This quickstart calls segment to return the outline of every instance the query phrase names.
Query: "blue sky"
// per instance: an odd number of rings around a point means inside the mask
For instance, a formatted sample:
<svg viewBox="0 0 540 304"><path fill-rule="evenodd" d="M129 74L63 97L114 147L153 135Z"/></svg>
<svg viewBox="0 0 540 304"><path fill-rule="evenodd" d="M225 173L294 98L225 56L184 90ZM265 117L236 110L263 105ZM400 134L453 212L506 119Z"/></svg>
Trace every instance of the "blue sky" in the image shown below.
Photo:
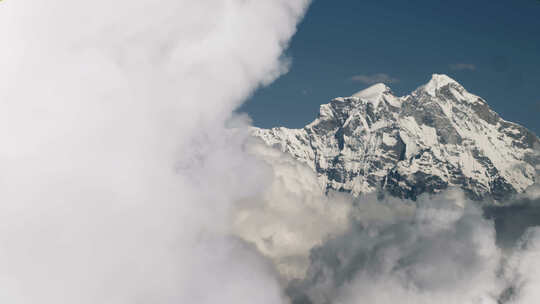
<svg viewBox="0 0 540 304"><path fill-rule="evenodd" d="M292 127L301 127L315 118L320 104L325 103L336 96L348 96L368 86L370 82L384 80L398 96L405 94L428 81L432 73L442 73L450 75L470 91L486 99L490 106L504 118L521 124L540 135L540 0L457 0L452 1L430 0L399 1L395 0L315 0L292 41L287 55L293 59L290 71L268 87L259 89L240 110L249 114L257 127L281 126Z"/></svg>

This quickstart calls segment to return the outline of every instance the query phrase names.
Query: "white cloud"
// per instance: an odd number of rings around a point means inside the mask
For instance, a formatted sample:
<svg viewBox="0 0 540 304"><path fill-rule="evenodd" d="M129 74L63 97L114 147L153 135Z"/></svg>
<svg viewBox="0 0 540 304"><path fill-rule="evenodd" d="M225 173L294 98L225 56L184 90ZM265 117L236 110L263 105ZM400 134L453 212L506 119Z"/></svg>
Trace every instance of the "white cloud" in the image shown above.
<svg viewBox="0 0 540 304"><path fill-rule="evenodd" d="M496 303L503 283L496 274L501 260L501 253L495 244L495 230L492 223L483 219L480 211L444 206L440 206L439 201L433 206L421 206L411 222L399 224L379 230L381 241L366 251L371 261L358 272L353 281L344 285L338 296L343 303L356 303L361 300L370 303L394 303L398 298L401 303Z"/></svg>
<svg viewBox="0 0 540 304"><path fill-rule="evenodd" d="M240 201L237 206L234 218L235 234L245 240L254 243L261 253L271 259L284 280L302 279L309 264L309 254L311 249L322 244L327 238L341 234L348 229L352 204L348 195L334 193L326 196L323 188L312 169L294 159L290 156L256 141L251 143L249 151L266 162L270 183L263 192Z"/></svg>
<svg viewBox="0 0 540 304"><path fill-rule="evenodd" d="M515 253L511 256L506 264L506 271L511 279L512 285L511 291L508 296L508 303L530 304L537 303L540 296L540 292L538 289L540 282L540 228L536 227L528 230L524 235Z"/></svg>
<svg viewBox="0 0 540 304"><path fill-rule="evenodd" d="M277 277L259 254L249 246L230 237L229 217L233 202L260 191L266 182L256 160L251 160L242 147L247 134L227 131L224 126L232 111L259 85L268 83L286 71L287 65L280 57L307 5L307 0L244 1L234 0L182 1L122 0L71 1L57 0L52 2L28 1L4 1L0 8L0 33L5 47L0 48L0 189L0 300L14 304L27 303L280 303L285 302Z"/></svg>
<svg viewBox="0 0 540 304"><path fill-rule="evenodd" d="M390 75L383 73L377 73L379 74L365 75L362 74L353 76L351 78L352 81L358 82L369 85L377 83L381 83L390 84L399 82L399 79L390 76Z"/></svg>
<svg viewBox="0 0 540 304"><path fill-rule="evenodd" d="M294 298L300 299L304 293L313 303L431 303L495 303L504 283L498 276L497 272L503 255L495 243L495 230L492 222L484 219L481 212L463 198L459 192L449 192L438 196L422 196L418 202L407 202L391 198L385 201L377 201L374 196L365 197L355 203L358 207L356 221L347 232L331 239L311 252L311 265L305 280L294 283L290 290Z"/></svg>
<svg viewBox="0 0 540 304"><path fill-rule="evenodd" d="M540 269L533 261L537 256L535 238L529 235L524 238L529 246L519 245L516 253L509 247L504 249L498 246L494 221L485 217L477 202L468 201L460 190L451 190L435 195L423 195L415 202L388 197L381 201L374 194L355 199L349 196L332 193L326 196L311 169L276 150L255 145L250 150L267 161L273 183L260 194L248 198L240 204L235 219L236 235L256 245L262 254L270 258L288 284L287 292L294 303L431 303L512 303L529 304L535 298L536 274ZM512 297L508 298L509 290L513 290ZM516 227L499 227L512 230Z"/></svg>

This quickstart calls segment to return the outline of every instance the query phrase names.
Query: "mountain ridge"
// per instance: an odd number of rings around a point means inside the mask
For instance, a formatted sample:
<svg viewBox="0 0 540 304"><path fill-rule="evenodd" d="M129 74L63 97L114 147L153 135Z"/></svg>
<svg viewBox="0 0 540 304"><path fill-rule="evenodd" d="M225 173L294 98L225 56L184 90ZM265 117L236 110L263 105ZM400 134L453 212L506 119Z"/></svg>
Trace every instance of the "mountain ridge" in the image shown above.
<svg viewBox="0 0 540 304"><path fill-rule="evenodd" d="M433 74L429 82L419 87L410 94L399 97L395 96L387 85L378 83L349 97L337 97L327 104L321 105L318 117L302 129L290 129L281 127L269 129L251 128L251 134L266 144L277 148L304 163L316 172L321 186L327 190L349 192L355 196L382 190L398 197L412 199L423 193L436 193L449 187L461 187L470 198L478 200L488 197L501 201L514 194L522 192L537 180L540 162L540 140L532 132L521 126L503 119L480 97L468 92L461 84L444 74Z"/></svg>

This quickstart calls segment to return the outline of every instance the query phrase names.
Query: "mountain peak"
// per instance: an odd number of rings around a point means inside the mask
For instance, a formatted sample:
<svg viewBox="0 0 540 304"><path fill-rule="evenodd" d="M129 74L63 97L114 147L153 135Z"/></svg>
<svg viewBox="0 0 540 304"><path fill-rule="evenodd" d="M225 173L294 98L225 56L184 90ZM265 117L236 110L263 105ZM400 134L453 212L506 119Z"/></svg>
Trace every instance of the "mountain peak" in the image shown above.
<svg viewBox="0 0 540 304"><path fill-rule="evenodd" d="M433 85L439 88L451 83L458 84L460 84L456 81L447 75L445 74L432 74L432 76L429 82L428 81L428 85Z"/></svg>
<svg viewBox="0 0 540 304"><path fill-rule="evenodd" d="M396 102L391 90L388 86L382 83L378 83L358 92L350 97L361 99L373 104L376 109L382 99L390 100L392 104L397 107Z"/></svg>
<svg viewBox="0 0 540 304"><path fill-rule="evenodd" d="M270 146L277 147L310 167L318 176L323 189L350 193L354 196L383 190L395 196L414 199L422 193L436 193L445 189L455 187L462 188L470 198L477 199L488 197L500 201L513 194L522 192L536 181L540 156L534 151L540 144L540 139L521 126L501 119L481 98L468 92L453 79L445 75L434 74L429 82L411 94L396 98L385 84L376 84L347 98L337 98L322 106L319 117L302 129L256 129L253 134Z"/></svg>
<svg viewBox="0 0 540 304"><path fill-rule="evenodd" d="M383 83L377 83L352 95L352 97L363 98L361 99L371 100L376 99L385 93L390 93L391 89Z"/></svg>
<svg viewBox="0 0 540 304"><path fill-rule="evenodd" d="M436 91L448 85L453 84L462 87L459 83L447 75L443 74L433 74L429 82L418 89L420 89L424 91L433 96L435 95Z"/></svg>

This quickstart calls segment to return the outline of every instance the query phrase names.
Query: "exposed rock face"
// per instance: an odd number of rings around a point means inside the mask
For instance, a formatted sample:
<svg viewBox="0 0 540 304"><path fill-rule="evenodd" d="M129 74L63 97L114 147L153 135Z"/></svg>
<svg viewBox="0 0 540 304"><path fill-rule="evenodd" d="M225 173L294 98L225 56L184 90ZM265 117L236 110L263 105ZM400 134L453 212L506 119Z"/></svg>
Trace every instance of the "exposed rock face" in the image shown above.
<svg viewBox="0 0 540 304"><path fill-rule="evenodd" d="M383 189L397 197L415 199L422 192L434 193L452 186L461 187L472 199L492 198L499 201L514 193L521 192L534 183L540 161L539 150L540 140L532 133L521 126L504 120L488 106L483 99L466 91L460 84L445 75L434 75L430 81L407 96L396 97L385 84L377 84L348 98L337 98L321 106L318 118L302 129L275 128L271 129L252 128L252 134L268 144L290 154L316 171L322 186L327 189L349 192L355 196Z"/></svg>

